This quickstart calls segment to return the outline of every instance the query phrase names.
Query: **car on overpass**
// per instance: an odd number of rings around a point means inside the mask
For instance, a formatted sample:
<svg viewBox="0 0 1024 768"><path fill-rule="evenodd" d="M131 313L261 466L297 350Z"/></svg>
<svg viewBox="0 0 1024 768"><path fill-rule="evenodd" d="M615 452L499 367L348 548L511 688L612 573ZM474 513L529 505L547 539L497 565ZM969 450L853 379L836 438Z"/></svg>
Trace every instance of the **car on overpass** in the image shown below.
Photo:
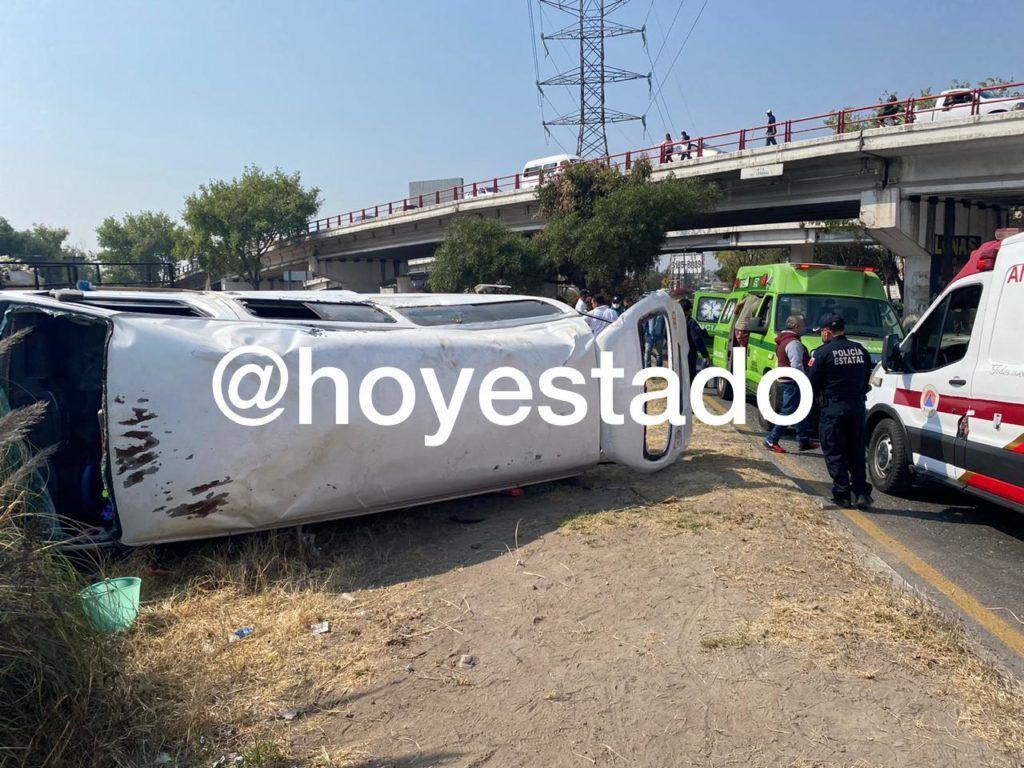
<svg viewBox="0 0 1024 768"><path fill-rule="evenodd" d="M580 162L579 155L560 154L531 160L524 165L520 186L525 188L539 185L543 180L558 172L569 165Z"/></svg>
<svg viewBox="0 0 1024 768"><path fill-rule="evenodd" d="M138 545L225 535L397 509L577 475L605 460L650 473L671 464L686 448L692 427L687 398L681 405L687 422L654 431L631 419L610 425L601 418L599 383L590 373L606 350L627 378L610 389L616 413L625 413L638 390L631 377L643 368L642 333L651 317L664 316L669 336L669 365L685 381L686 325L680 306L664 291L641 300L595 337L584 318L560 301L529 296L462 294L359 295L348 291L226 292L0 291L0 341L11 341L0 361L0 416L41 401L47 408L28 436L31 446L56 446L35 483L41 520L61 543ZM510 366L520 371L541 404L500 426L485 416L482 377ZM406 420L384 426L366 416L364 385L380 370L406 372L415 394ZM392 373L367 395L376 413L392 415L406 407L406 389ZM578 371L580 382L557 387L578 401L548 395L541 375L553 367ZM450 407L467 371L481 396L464 398L448 422L437 397ZM580 419L555 428L539 415L543 407L563 416L580 400L587 405ZM497 405L496 412L519 415L526 406ZM446 440L432 444L427 438L446 430ZM243 410L229 415L224 400Z"/></svg>
<svg viewBox="0 0 1024 768"><path fill-rule="evenodd" d="M906 493L915 476L934 479L1024 512L1024 264L1024 233L983 244L902 341L895 335L887 339L881 363L873 373L868 401L868 470L874 485L885 492Z"/></svg>
<svg viewBox="0 0 1024 768"><path fill-rule="evenodd" d="M927 111L921 109L922 114L919 119L925 122L944 121L969 117L976 114L983 115L1003 113L1015 110L1024 110L1024 97L1019 94L1002 95L992 90L978 91L977 109L974 102L976 90L967 88L956 88L943 91L939 94L935 106Z"/></svg>

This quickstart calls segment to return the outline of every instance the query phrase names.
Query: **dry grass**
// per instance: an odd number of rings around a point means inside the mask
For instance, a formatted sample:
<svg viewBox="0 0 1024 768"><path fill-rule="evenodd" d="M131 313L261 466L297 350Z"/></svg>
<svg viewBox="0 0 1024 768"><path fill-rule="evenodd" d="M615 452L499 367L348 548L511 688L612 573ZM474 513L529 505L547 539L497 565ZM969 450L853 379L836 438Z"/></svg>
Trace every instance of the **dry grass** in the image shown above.
<svg viewBox="0 0 1024 768"><path fill-rule="evenodd" d="M130 673L151 682L142 692L175 737L160 746L183 763L232 753L244 756L260 745L259 755L245 757L245 765L275 765L314 758L293 748L294 738L315 727L318 718L345 711L346 697L369 686L385 649L403 644L421 619L418 584L410 583L364 591L344 591L351 583L342 550L328 560L319 555L308 537L285 532L251 535L233 543L208 543L186 547L183 555L171 558L148 580L145 604L125 660ZM145 552L120 566L128 571L144 568ZM253 627L251 636L231 643L228 635L241 627ZM311 623L329 621L329 633L312 635Z"/></svg>
<svg viewBox="0 0 1024 768"><path fill-rule="evenodd" d="M910 669L934 679L937 693L951 695L960 702L959 721L967 730L1000 746L1012 754L1024 757L1024 689L1018 681L1009 678L978 658L961 629L915 595L905 593L862 573L865 585L848 592L773 599L765 613L730 636L743 639L735 645L759 643L781 645L809 655L840 671L854 672L869 679L879 672L864 666L864 657L880 655L902 669Z"/></svg>
<svg viewBox="0 0 1024 768"><path fill-rule="evenodd" d="M753 573L736 566L722 568L722 576L752 592L767 606L762 614L730 630L702 637L701 647L710 653L757 644L773 645L804 654L839 671L870 679L880 672L865 661L881 657L902 670L912 670L933 680L937 694L950 695L959 703L959 722L969 731L1000 746L1011 754L1024 758L1024 687L979 658L961 628L919 597L899 589L882 576L866 570L846 531L835 526L807 496L797 491L770 469L743 468L738 472L756 488L712 489L657 504L599 516L601 526L643 519L645 525L662 530L678 529L680 521L713 519L702 530L728 532L739 524L759 529L753 542L769 565ZM730 457L758 459L751 447L734 434L727 447ZM691 478L681 463L679 483L703 487L703 480ZM697 451L709 430L697 430Z"/></svg>
<svg viewBox="0 0 1024 768"><path fill-rule="evenodd" d="M81 609L79 591L85 583L69 562L54 552L36 513L45 511L34 474L45 454L32 454L24 441L33 423L42 416L42 408L32 407L0 415L0 766L72 765L89 766L134 766L143 761L159 723L150 717L130 675L126 675L122 662L125 645L123 636L99 636L89 625Z"/></svg>

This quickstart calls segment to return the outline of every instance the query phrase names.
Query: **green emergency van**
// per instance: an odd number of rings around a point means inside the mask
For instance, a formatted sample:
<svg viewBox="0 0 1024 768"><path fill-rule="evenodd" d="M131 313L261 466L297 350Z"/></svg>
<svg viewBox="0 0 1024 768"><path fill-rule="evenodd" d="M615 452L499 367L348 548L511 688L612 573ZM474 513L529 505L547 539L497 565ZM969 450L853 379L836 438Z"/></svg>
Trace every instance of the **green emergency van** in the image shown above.
<svg viewBox="0 0 1024 768"><path fill-rule="evenodd" d="M776 337L783 330L789 315L803 315L808 330L803 340L810 352L821 345L820 328L825 317L834 312L845 318L847 335L865 346L876 363L879 359L886 336L894 333L902 336L902 329L881 281L870 267L846 267L809 263L784 263L741 267L713 330L712 364L719 367L730 368L733 350L746 339L746 389L753 394L765 372L776 368ZM727 380L716 379L716 389L720 397L730 400L732 393Z"/></svg>

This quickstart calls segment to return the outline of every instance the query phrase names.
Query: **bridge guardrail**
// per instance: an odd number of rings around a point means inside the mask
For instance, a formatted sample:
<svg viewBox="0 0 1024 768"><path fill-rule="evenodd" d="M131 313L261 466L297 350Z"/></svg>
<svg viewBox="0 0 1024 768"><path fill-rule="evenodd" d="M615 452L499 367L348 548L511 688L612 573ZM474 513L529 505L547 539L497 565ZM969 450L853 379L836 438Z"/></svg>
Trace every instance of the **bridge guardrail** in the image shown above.
<svg viewBox="0 0 1024 768"><path fill-rule="evenodd" d="M935 121L1024 109L1024 95L1012 91L1024 87L1024 81L979 88L952 89L947 92L836 110L812 116L783 120L728 132L672 141L588 160L628 171L637 160L646 159L656 166L744 150L756 146L769 146L872 128ZM312 220L299 236L342 228L403 213L492 195L537 188L545 179L543 172L534 177L516 173L477 181L415 197L398 199Z"/></svg>

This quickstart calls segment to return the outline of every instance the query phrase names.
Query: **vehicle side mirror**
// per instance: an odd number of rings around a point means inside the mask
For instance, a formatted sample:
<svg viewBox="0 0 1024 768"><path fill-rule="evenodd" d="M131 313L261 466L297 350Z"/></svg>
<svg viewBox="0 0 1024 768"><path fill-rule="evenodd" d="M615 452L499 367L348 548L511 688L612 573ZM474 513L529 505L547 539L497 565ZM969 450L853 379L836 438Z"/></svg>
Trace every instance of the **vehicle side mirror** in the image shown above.
<svg viewBox="0 0 1024 768"><path fill-rule="evenodd" d="M749 332L755 334L763 335L767 332L768 328L766 324L758 322L755 320L751 320L749 327Z"/></svg>
<svg viewBox="0 0 1024 768"><path fill-rule="evenodd" d="M884 340L882 354L881 358L883 367L886 371L903 371L903 358L900 338L898 334L888 334Z"/></svg>

